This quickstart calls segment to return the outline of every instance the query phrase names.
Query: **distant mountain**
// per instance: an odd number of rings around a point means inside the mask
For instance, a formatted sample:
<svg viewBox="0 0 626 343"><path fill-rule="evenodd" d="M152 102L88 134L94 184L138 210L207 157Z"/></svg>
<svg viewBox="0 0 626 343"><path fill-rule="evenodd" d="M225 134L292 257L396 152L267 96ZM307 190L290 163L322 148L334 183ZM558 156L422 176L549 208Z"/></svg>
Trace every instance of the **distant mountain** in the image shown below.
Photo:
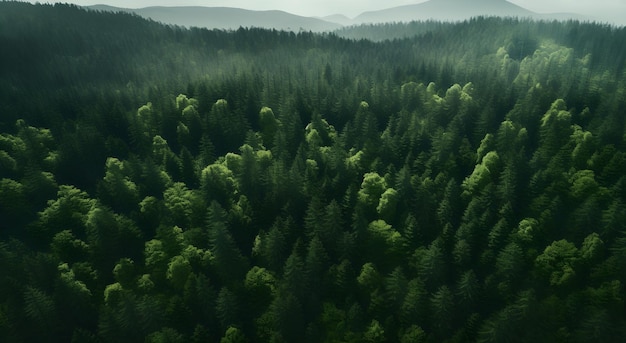
<svg viewBox="0 0 626 343"><path fill-rule="evenodd" d="M199 27L223 29L237 29L241 27L257 27L298 32L302 30L316 32L331 31L342 27L342 25L335 22L331 22L320 19L295 15L281 11L255 11L235 8L221 7L149 7L137 9L120 8L103 5L97 5L86 7L93 10L119 12L118 11L134 13L145 18L150 18L161 23L190 27Z"/></svg>
<svg viewBox="0 0 626 343"><path fill-rule="evenodd" d="M406 22L416 20L426 20L431 19L447 21L456 21L468 19L472 17L483 15L490 16L513 17L541 19L586 19L579 15L562 13L553 15L536 13L504 0L431 0L417 4L401 6L382 10L365 12L355 18L353 22L358 24L363 23Z"/></svg>
<svg viewBox="0 0 626 343"><path fill-rule="evenodd" d="M337 14L319 18L300 16L277 10L267 11L256 11L236 8L222 7L149 7L137 9L120 8L104 5L97 5L85 7L92 10L115 12L128 12L163 23L188 27L198 27L234 30L240 27L257 27L298 32L302 30L317 32L334 31L346 26L370 23L405 22L434 19L444 21L458 21L481 15L492 16L563 20L572 19L593 21L594 18L568 13L542 14L536 13L504 0L432 0L421 3L390 8L382 10L365 12L353 19L347 17L341 14Z"/></svg>
<svg viewBox="0 0 626 343"><path fill-rule="evenodd" d="M354 23L353 19L349 18L346 16L342 14L336 14L318 18L328 22L337 23L346 26L354 24Z"/></svg>

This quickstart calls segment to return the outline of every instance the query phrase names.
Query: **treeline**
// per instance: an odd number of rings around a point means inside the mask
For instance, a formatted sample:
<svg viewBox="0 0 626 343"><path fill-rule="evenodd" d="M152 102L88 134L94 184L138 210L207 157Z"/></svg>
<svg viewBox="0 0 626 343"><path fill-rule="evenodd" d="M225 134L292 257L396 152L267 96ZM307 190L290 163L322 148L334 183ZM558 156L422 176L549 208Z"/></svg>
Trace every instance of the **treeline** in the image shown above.
<svg viewBox="0 0 626 343"><path fill-rule="evenodd" d="M626 332L624 305L626 274L626 152L624 112L626 108L625 29L595 24L521 21L513 19L479 18L458 24L418 23L385 25L388 32L414 28L418 35L378 42L346 39L338 36L245 29L229 32L164 26L132 15L89 12L70 5L33 5L16 2L0 2L0 98L0 342L120 342L504 342L618 342Z"/></svg>

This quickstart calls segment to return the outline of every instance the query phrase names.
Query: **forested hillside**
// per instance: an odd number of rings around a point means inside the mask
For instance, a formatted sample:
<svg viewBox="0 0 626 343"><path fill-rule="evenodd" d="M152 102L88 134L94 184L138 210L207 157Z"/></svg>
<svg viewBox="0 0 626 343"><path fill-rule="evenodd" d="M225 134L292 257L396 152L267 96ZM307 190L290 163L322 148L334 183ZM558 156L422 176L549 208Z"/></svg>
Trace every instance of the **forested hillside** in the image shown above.
<svg viewBox="0 0 626 343"><path fill-rule="evenodd" d="M185 6L175 7L163 7L157 6L132 9L114 7L103 5L87 6L87 8L101 11L134 13L142 17L151 19L162 23L181 26L222 29L236 29L240 27L251 27L295 31L305 31L322 32L331 31L342 26L336 23L317 18L300 16L277 10L267 11L261 11L247 10L238 8L222 7Z"/></svg>
<svg viewBox="0 0 626 343"><path fill-rule="evenodd" d="M432 22L361 27L340 34L373 35L380 41L342 38L335 34L294 33L254 29L215 31L164 26L130 14L87 11L73 6L0 2L0 325L0 342L615 342L626 335L626 67L626 29L590 23L481 18L451 25Z"/></svg>

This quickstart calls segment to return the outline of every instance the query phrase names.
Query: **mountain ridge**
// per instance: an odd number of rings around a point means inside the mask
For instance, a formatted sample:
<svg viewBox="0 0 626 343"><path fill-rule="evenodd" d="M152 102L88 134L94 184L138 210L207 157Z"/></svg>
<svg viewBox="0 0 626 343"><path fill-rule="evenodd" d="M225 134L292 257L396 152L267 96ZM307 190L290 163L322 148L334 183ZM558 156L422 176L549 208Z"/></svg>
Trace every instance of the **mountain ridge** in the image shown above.
<svg viewBox="0 0 626 343"><path fill-rule="evenodd" d="M229 7L180 6L154 6L135 9L121 8L105 5L85 6L90 10L119 11L133 13L143 17L167 24L189 27L199 27L232 30L242 27L257 27L290 31L309 31L318 32L331 31L342 27L343 25L317 18L301 16L278 10L272 10L258 11Z"/></svg>
<svg viewBox="0 0 626 343"><path fill-rule="evenodd" d="M462 21L478 16L493 16L527 18L539 20L579 20L595 21L593 17L572 13L537 13L505 0L478 0L474 1L452 0L429 0L420 3L405 5L378 10L364 12L353 18L348 17L340 13L322 17L311 17L298 15L279 10L252 10L230 7L178 6L153 6L133 9L102 5L85 6L86 9L116 12L119 11L131 13L160 22L167 24L189 27L200 27L214 29L236 30L240 27L256 27L298 32L298 31L329 32L348 26L373 23L404 22L427 20L450 21Z"/></svg>
<svg viewBox="0 0 626 343"><path fill-rule="evenodd" d="M454 21L468 19L473 16L484 15L512 16L525 17L534 17L536 13L504 0L480 0L476 1L446 0L431 0L419 3L394 7L381 10L364 12L353 19L359 23L378 23L394 21L401 21L424 20L434 19L439 20L450 20Z"/></svg>

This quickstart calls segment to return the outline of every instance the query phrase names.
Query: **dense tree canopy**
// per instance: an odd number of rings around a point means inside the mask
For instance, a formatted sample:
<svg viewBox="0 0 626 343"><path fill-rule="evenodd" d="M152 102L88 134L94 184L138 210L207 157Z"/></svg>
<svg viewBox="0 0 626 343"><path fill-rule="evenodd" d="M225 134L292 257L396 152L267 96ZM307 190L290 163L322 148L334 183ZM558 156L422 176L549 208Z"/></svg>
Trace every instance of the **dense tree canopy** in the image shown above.
<svg viewBox="0 0 626 343"><path fill-rule="evenodd" d="M626 29L593 23L476 18L460 23L423 22L361 26L323 34L283 32L250 28L228 31L166 26L128 14L87 11L74 6L0 2L0 276L0 342L382 342L619 341L626 333L625 294L626 224Z"/></svg>

